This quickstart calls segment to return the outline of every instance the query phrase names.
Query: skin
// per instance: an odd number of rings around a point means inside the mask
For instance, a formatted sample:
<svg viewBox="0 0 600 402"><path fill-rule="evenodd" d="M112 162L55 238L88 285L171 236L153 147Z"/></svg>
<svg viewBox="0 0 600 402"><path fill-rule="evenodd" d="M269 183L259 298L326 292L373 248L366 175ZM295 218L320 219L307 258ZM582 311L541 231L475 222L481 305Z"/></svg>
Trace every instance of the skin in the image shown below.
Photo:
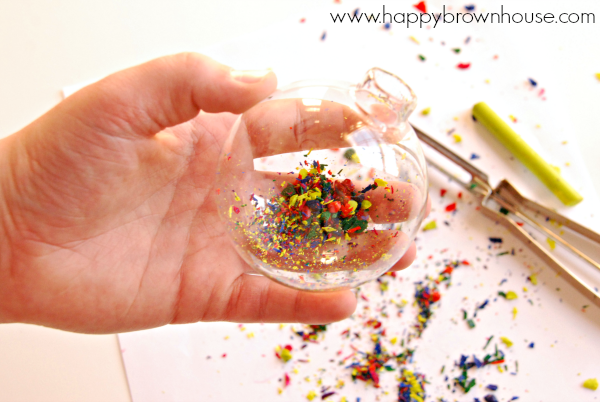
<svg viewBox="0 0 600 402"><path fill-rule="evenodd" d="M204 321L329 323L352 315L357 303L352 292L310 293L289 289L266 278L244 274L251 269L235 252L217 215L214 184L217 161L236 114L242 113L276 89L276 76L271 72L238 72L199 54L180 54L159 59L116 73L74 94L28 126L0 142L0 322L22 322L87 333L109 333L131 331L175 323ZM409 267L415 255L414 244L393 269Z"/></svg>

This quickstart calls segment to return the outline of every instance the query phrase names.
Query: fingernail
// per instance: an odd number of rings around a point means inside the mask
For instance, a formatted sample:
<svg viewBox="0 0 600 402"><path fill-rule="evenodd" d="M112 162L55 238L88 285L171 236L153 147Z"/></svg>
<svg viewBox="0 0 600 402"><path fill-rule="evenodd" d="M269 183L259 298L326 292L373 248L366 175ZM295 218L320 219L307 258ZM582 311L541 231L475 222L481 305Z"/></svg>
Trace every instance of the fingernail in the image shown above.
<svg viewBox="0 0 600 402"><path fill-rule="evenodd" d="M249 70L243 71L231 70L231 74L234 79L244 83L252 84L250 83L256 83L262 80L272 70L267 69L265 70Z"/></svg>

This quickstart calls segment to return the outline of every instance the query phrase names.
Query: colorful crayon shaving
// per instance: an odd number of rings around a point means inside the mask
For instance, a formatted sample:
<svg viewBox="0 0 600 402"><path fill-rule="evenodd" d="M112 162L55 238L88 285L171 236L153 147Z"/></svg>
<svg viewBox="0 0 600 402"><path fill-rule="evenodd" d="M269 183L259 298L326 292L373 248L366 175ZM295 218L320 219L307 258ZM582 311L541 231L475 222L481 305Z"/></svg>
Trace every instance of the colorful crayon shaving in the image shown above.
<svg viewBox="0 0 600 402"><path fill-rule="evenodd" d="M398 402L421 402L425 401L425 375L418 373L413 373L413 372L403 368L401 371L401 376L399 382L399 389Z"/></svg>
<svg viewBox="0 0 600 402"><path fill-rule="evenodd" d="M255 246L265 252L271 248L282 255L293 249L307 247L314 248L327 242L341 243L342 237L349 241L351 233L363 233L367 230L369 215L368 211L372 204L364 198L367 192L381 186L386 187L388 183L378 178L361 191L356 190L354 183L349 179L341 181L327 178L335 174L325 170L327 165L314 161L310 164L303 162L310 170L302 168L293 183L283 183L281 193L267 201L265 210L261 211L256 198L252 195L251 200L257 211L253 224L259 227L258 231L249 233L256 242Z"/></svg>
<svg viewBox="0 0 600 402"><path fill-rule="evenodd" d="M346 368L352 368L352 380L359 380L372 383L375 388L379 388L379 373L383 367L386 371L394 371L393 367L386 364L393 356L382 349L381 342L377 335L375 343L374 351L370 353L357 352L365 357L361 360L363 361L353 363Z"/></svg>
<svg viewBox="0 0 600 402"><path fill-rule="evenodd" d="M483 360L479 360L474 354L472 357L472 361L468 363L468 356L462 355L458 365L461 370L461 375L454 379L457 384L459 384L466 394L476 385L476 380L473 378L469 379L468 374L468 370L473 367L480 368L489 365L494 365L504 363L504 353L496 347L494 354L487 354Z"/></svg>

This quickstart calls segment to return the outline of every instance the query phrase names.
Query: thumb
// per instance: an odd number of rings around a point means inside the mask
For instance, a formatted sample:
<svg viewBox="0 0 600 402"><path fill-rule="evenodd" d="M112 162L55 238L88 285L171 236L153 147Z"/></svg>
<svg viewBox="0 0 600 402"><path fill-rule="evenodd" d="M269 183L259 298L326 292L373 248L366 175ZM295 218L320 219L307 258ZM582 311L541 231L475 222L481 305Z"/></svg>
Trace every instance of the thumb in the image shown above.
<svg viewBox="0 0 600 402"><path fill-rule="evenodd" d="M194 118L201 110L211 113L225 112L242 113L266 97L276 89L277 81L275 74L269 70L259 71L236 71L205 56L195 53L182 53L157 59L116 73L75 93L58 106L66 113L79 121L85 121L87 125L113 135L125 137L152 136L167 127L174 126Z"/></svg>

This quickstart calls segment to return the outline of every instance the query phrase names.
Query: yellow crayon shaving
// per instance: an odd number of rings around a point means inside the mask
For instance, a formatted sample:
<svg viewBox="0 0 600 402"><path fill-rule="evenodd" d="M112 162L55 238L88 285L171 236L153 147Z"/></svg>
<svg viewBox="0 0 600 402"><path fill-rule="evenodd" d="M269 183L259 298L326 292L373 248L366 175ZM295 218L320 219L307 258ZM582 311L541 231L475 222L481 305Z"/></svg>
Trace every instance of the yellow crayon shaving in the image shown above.
<svg viewBox="0 0 600 402"><path fill-rule="evenodd" d="M456 143L460 143L462 141L462 137L458 134L453 134L452 136L455 142Z"/></svg>
<svg viewBox="0 0 600 402"><path fill-rule="evenodd" d="M372 205L371 201L365 200L361 202L361 205L362 209L369 209Z"/></svg>
<svg viewBox="0 0 600 402"><path fill-rule="evenodd" d="M234 193L235 199L237 201L241 201L240 197L236 194L238 193Z"/></svg>
<svg viewBox="0 0 600 402"><path fill-rule="evenodd" d="M357 207L358 207L358 203L356 201L352 200L350 200L349 202L348 200L348 204L352 207L352 214L354 214Z"/></svg>
<svg viewBox="0 0 600 402"><path fill-rule="evenodd" d="M516 318L518 311L516 307L513 307L512 313L513 315L513 320L516 319Z"/></svg>
<svg viewBox="0 0 600 402"><path fill-rule="evenodd" d="M280 355L282 360L285 362L287 362L292 359L292 355L291 353L287 348L283 348L279 346L276 346L275 349L276 353Z"/></svg>
<svg viewBox="0 0 600 402"><path fill-rule="evenodd" d="M537 285L538 283L537 277L536 274L531 274L533 275L530 275L529 279L533 285Z"/></svg>
<svg viewBox="0 0 600 402"><path fill-rule="evenodd" d="M395 345L397 341L397 337L395 337L391 339L390 342L392 345Z"/></svg>
<svg viewBox="0 0 600 402"><path fill-rule="evenodd" d="M510 348L513 344L513 342L509 339L506 337L500 337L500 339L506 346Z"/></svg>
<svg viewBox="0 0 600 402"><path fill-rule="evenodd" d="M425 116L426 116L430 114L431 108L429 107L426 108L421 111L421 114Z"/></svg>
<svg viewBox="0 0 600 402"><path fill-rule="evenodd" d="M299 173L302 178L302 179L306 178L307 174L308 176L308 171L305 169L301 169Z"/></svg>
<svg viewBox="0 0 600 402"><path fill-rule="evenodd" d="M600 73L596 73L595 75L598 80L600 80Z"/></svg>
<svg viewBox="0 0 600 402"><path fill-rule="evenodd" d="M413 36L408 37L414 42L417 44L420 44L420 42Z"/></svg>
<svg viewBox="0 0 600 402"><path fill-rule="evenodd" d="M547 242L549 245L551 250L554 250L556 248L556 244L555 240L551 239L552 238L547 238Z"/></svg>
<svg viewBox="0 0 600 402"><path fill-rule="evenodd" d="M510 291L506 292L506 299L511 300L517 299L518 297L518 295L513 291Z"/></svg>
<svg viewBox="0 0 600 402"><path fill-rule="evenodd" d="M437 225L435 220L432 221L423 226L423 231L425 231L435 229L437 228Z"/></svg>
<svg viewBox="0 0 600 402"><path fill-rule="evenodd" d="M312 401L316 396L317 398L317 393L316 395L315 391L311 390L307 395L306 398L310 401Z"/></svg>
<svg viewBox="0 0 600 402"><path fill-rule="evenodd" d="M592 378L585 380L583 384L583 387L589 389L594 390L594 391L598 389L598 380L595 378Z"/></svg>
<svg viewBox="0 0 600 402"><path fill-rule="evenodd" d="M387 182L381 179L375 179L375 183L380 187L385 187L389 184Z"/></svg>

